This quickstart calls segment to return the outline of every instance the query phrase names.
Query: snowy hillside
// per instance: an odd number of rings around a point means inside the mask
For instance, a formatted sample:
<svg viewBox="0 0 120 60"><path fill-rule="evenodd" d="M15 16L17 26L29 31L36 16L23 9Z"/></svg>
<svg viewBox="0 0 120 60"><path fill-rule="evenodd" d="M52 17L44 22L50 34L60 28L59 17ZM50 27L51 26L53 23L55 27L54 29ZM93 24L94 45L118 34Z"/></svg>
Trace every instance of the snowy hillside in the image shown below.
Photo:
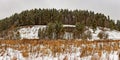
<svg viewBox="0 0 120 60"><path fill-rule="evenodd" d="M21 39L38 39L39 38L38 35L38 30L41 29L46 28L46 26L44 25L37 25L30 27L26 27L19 29ZM114 39L112 40L120 39L120 32L115 30L111 30L107 28L104 28L107 30L104 32L108 34L108 39ZM89 28L89 32L90 30L92 33L92 40L96 40L100 38L98 37L97 36L100 31L103 31L99 28L101 27L98 27L95 32L94 34L93 31L93 29ZM62 27L75 27L75 25L65 25ZM66 36L65 37L66 39L70 36L67 36L72 33L67 33L66 31L66 35L65 33Z"/></svg>
<svg viewBox="0 0 120 60"><path fill-rule="evenodd" d="M108 39L110 39L115 40L120 39L120 31L112 30L106 28L105 34L106 32L108 35ZM103 30L100 30L100 28L96 28L98 29L94 32L96 33L92 33L92 39L96 39L95 40L99 39L99 37L97 37L98 33ZM94 31L92 29L88 29L92 32Z"/></svg>

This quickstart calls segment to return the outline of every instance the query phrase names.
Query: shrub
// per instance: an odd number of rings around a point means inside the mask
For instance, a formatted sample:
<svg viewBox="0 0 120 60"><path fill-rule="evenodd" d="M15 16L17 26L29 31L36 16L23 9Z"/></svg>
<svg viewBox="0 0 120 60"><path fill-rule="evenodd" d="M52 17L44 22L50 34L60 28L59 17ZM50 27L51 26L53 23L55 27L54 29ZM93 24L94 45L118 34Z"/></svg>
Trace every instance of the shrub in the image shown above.
<svg viewBox="0 0 120 60"><path fill-rule="evenodd" d="M108 34L103 31L101 31L100 33L99 31L98 37L101 39L107 39L108 38Z"/></svg>
<svg viewBox="0 0 120 60"><path fill-rule="evenodd" d="M22 38L20 36L20 32L16 32L16 39L20 40L18 39Z"/></svg>
<svg viewBox="0 0 120 60"><path fill-rule="evenodd" d="M82 35L82 39L92 39L92 35L91 31L87 30L89 31L84 32Z"/></svg>
<svg viewBox="0 0 120 60"><path fill-rule="evenodd" d="M39 29L38 31L38 35L39 39L45 39L46 37L46 29Z"/></svg>

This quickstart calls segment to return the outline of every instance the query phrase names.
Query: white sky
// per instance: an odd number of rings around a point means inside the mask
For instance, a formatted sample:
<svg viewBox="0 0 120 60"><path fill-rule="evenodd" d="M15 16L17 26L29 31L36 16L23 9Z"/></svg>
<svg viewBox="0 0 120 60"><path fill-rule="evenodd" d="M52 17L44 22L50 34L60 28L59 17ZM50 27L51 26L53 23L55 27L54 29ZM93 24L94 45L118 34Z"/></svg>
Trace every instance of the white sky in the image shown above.
<svg viewBox="0 0 120 60"><path fill-rule="evenodd" d="M19 13L24 10L38 8L53 8L62 9L60 8L67 9L77 9L86 10L90 10L96 12L102 13L106 15L106 16L108 15L113 19L117 20L118 18L120 21L120 0L0 0L0 19L4 19L2 18L8 17L15 13Z"/></svg>

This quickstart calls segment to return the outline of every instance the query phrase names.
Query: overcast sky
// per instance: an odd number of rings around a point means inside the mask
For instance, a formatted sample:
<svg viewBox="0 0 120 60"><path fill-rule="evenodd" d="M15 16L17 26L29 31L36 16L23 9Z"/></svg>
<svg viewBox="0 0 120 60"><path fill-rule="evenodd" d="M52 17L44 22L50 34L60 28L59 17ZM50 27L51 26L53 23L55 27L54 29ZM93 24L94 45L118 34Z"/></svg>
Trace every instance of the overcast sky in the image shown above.
<svg viewBox="0 0 120 60"><path fill-rule="evenodd" d="M120 0L0 0L0 19L2 19L6 17L8 17L15 13L19 13L24 10L38 8L53 8L62 9L60 8L67 9L75 9L90 10L96 12L102 13L106 15L106 16L108 15L113 19L117 20L118 18L120 21Z"/></svg>

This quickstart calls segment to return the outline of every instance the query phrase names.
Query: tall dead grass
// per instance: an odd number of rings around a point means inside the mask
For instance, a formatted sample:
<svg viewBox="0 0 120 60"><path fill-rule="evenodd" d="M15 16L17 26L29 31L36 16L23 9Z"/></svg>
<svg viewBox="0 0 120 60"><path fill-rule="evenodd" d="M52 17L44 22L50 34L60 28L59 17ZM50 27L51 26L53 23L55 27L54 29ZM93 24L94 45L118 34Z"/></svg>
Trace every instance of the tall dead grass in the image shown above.
<svg viewBox="0 0 120 60"><path fill-rule="evenodd" d="M72 53L73 51L73 53L77 50L74 48L75 49L71 48L73 46L78 48L82 48L78 51L81 51L80 57L82 57L94 54L94 53L98 53L98 54L100 57L103 50L104 52L104 50L108 52L108 53L112 51L111 50L117 51L120 47L119 48L120 40L101 40L91 41L81 40L83 41L77 40L30 40L24 39L26 40L1 40L0 43L0 49L2 49L0 52L1 53L5 54L2 52L8 48L10 48L21 51L21 52L24 57L28 57L29 55L29 53L34 53L32 54L37 53L42 53L42 55L48 55L52 53L53 56L56 56L62 53L62 54L67 53Z"/></svg>

